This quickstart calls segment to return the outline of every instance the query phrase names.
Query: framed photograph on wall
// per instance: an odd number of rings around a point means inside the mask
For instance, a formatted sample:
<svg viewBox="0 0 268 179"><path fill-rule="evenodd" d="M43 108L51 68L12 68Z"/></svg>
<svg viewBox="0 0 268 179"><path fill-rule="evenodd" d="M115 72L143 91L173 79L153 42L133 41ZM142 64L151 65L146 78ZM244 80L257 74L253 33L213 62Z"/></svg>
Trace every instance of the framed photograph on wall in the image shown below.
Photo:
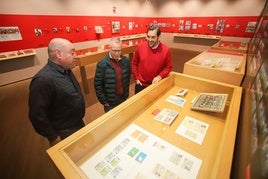
<svg viewBox="0 0 268 179"><path fill-rule="evenodd" d="M256 30L255 29L257 22L248 22L245 32L252 33Z"/></svg>
<svg viewBox="0 0 268 179"><path fill-rule="evenodd" d="M118 21L112 21L112 33L120 33L120 22Z"/></svg>
<svg viewBox="0 0 268 179"><path fill-rule="evenodd" d="M0 41L11 41L22 40L22 37L20 32L19 27L15 26L11 26L9 27L0 27Z"/></svg>

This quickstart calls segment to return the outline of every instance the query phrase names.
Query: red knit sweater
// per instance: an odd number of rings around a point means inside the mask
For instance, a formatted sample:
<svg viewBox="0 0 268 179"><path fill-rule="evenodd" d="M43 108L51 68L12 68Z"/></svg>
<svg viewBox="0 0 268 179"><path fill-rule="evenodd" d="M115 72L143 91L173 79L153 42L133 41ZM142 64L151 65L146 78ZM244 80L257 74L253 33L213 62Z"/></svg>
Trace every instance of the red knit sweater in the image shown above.
<svg viewBox="0 0 268 179"><path fill-rule="evenodd" d="M135 80L140 80L143 86L147 86L151 84L154 77L158 76L159 74L163 79L165 77L171 72L172 68L172 62L170 49L167 46L160 42L159 46L155 49L153 49L149 46L147 41L140 43L137 47L132 59L132 72Z"/></svg>

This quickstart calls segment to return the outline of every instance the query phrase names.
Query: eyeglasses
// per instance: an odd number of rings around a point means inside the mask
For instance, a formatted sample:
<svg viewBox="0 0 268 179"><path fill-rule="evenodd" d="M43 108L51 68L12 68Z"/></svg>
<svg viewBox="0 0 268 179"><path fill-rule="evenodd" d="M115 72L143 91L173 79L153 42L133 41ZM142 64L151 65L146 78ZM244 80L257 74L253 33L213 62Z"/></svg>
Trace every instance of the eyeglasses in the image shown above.
<svg viewBox="0 0 268 179"><path fill-rule="evenodd" d="M112 52L117 53L121 53L121 50L115 50L111 49Z"/></svg>

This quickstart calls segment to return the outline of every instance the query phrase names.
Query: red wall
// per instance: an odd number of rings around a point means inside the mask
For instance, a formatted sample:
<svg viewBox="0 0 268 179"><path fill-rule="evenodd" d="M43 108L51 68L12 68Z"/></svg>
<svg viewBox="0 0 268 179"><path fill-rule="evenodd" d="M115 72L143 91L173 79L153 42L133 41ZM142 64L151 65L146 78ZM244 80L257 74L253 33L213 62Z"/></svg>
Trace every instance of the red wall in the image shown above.
<svg viewBox="0 0 268 179"><path fill-rule="evenodd" d="M227 36L246 37L251 37L252 33L246 33L245 30L248 22L259 20L257 16L251 16L247 17L243 16L239 17L182 17L184 18L176 17L167 18L139 17L116 17L94 16L71 16L25 15L16 15L0 14L0 27L18 26L23 40L9 41L0 41L0 52L12 51L15 50L31 48L46 47L50 40L55 37L61 37L66 38L73 42L80 42L92 40L96 40L104 38L108 38L114 36L121 36L135 34L145 33L147 26L155 20L162 26L162 32L179 33L186 33L203 34ZM218 19L225 20L225 24L229 24L230 27L224 29L223 33L219 33L212 29L207 29L207 24L214 24L214 29ZM184 20L184 22L190 20L193 25L193 22L203 26L196 29L185 30L179 31L179 20ZM120 33L112 33L112 21L120 21ZM95 26L102 26L105 32L101 34L95 34ZM37 36L33 30L37 28L42 30L42 36ZM129 22L134 22L133 30L129 30L128 25ZM66 33L66 27L70 27L70 33ZM58 29L57 33L52 32L54 27ZM83 30L84 25L88 27L88 31ZM239 29L234 28L236 24L240 25Z"/></svg>

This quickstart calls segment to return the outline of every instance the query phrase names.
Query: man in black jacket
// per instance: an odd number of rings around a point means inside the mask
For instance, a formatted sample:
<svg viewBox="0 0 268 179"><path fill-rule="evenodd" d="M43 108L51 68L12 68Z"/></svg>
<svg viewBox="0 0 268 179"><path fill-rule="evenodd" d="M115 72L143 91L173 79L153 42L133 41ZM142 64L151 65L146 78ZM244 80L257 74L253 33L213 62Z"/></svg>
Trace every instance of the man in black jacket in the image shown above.
<svg viewBox="0 0 268 179"><path fill-rule="evenodd" d="M121 56L122 43L120 38L111 38L109 45L109 51L108 55L103 58L102 60L97 63L96 71L94 80L94 84L96 95L99 101L104 107L104 111L107 112L121 103L127 99L129 95L129 88L131 71L129 59L125 56Z"/></svg>
<svg viewBox="0 0 268 179"><path fill-rule="evenodd" d="M76 64L76 58L74 46L70 41L60 38L56 38L51 40L48 46L48 55L49 57L48 62L33 78L30 85L29 104L29 117L36 132L45 137L49 140L51 146L52 146L81 128L85 125L82 119L83 119L85 112L85 105L83 96L80 87L71 70Z"/></svg>

